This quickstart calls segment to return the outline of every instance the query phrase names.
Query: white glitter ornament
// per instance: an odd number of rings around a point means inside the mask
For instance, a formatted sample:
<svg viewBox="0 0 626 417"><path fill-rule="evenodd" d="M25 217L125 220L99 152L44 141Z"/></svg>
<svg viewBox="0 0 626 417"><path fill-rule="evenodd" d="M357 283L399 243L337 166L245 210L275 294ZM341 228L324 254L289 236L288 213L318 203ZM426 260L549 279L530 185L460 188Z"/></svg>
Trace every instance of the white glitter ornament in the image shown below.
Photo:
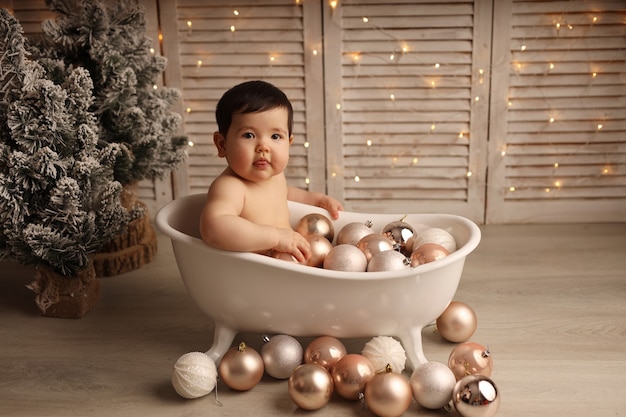
<svg viewBox="0 0 626 417"><path fill-rule="evenodd" d="M266 373L276 379L286 379L291 376L295 368L303 363L303 348L298 340L288 335L282 334L271 337L264 337L265 344L262 347L261 354L264 364L264 368Z"/></svg>
<svg viewBox="0 0 626 417"><path fill-rule="evenodd" d="M456 377L450 368L444 364L439 362L426 362L416 367L411 376L410 380L413 396L417 403L426 408L431 409L438 409L447 405L452 398L452 394L456 384Z"/></svg>
<svg viewBox="0 0 626 417"><path fill-rule="evenodd" d="M412 245L413 250L424 244L429 243L434 243L442 246L450 253L456 251L457 247L456 242L454 238L450 233L443 229L437 228L429 228L418 233L413 240Z"/></svg>
<svg viewBox="0 0 626 417"><path fill-rule="evenodd" d="M344 244L348 244L356 246L360 239L367 235L375 233L371 228L373 222L367 221L363 223L355 222L349 223L342 227L337 235L336 245Z"/></svg>
<svg viewBox="0 0 626 417"><path fill-rule="evenodd" d="M208 356L201 352L191 352L181 356L175 364L171 379L172 384L176 392L182 397L188 399L198 398L207 395L215 388L217 380L217 368L215 362Z"/></svg>
<svg viewBox="0 0 626 417"><path fill-rule="evenodd" d="M367 268L368 262L364 253L358 247L348 244L339 244L331 249L325 258L323 264L324 269L352 272L365 272Z"/></svg>
<svg viewBox="0 0 626 417"><path fill-rule="evenodd" d="M407 358L406 353L399 341L389 336L379 336L373 338L368 342L365 345L361 353L364 356L372 363L376 372L384 372L388 364L393 372L400 373L404 370Z"/></svg>

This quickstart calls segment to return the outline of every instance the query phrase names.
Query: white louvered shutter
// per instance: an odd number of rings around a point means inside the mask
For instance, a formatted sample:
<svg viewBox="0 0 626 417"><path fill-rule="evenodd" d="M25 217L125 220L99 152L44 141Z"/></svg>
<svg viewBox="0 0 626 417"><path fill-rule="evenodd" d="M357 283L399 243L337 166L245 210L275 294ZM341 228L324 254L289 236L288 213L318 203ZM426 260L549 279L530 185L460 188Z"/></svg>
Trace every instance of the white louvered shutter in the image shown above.
<svg viewBox="0 0 626 417"><path fill-rule="evenodd" d="M494 53L492 90L487 223L534 222L626 221L626 3L619 1L507 1L495 1L493 49Z"/></svg>
<svg viewBox="0 0 626 417"><path fill-rule="evenodd" d="M428 2L407 0L388 3L364 0L343 0L334 10L326 5L325 26L326 53L328 179L330 193L342 196L351 210L369 212L443 212L461 214L480 222L483 218L489 81L491 1L467 1Z"/></svg>

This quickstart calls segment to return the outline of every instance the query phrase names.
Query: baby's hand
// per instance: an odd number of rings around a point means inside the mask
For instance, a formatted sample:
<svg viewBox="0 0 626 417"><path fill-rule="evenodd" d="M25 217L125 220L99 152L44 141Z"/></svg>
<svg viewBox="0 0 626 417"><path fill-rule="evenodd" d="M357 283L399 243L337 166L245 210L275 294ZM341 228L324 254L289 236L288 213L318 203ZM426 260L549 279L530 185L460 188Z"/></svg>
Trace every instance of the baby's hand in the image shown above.
<svg viewBox="0 0 626 417"><path fill-rule="evenodd" d="M326 195L323 195L319 197L316 205L327 210L334 220L338 219L339 215L339 211L343 211L344 209L341 203L337 200L330 196Z"/></svg>
<svg viewBox="0 0 626 417"><path fill-rule="evenodd" d="M275 247L271 248L276 251L289 253L300 263L305 263L311 257L311 250L309 242L300 234L290 229L282 228L277 228L279 239L278 243Z"/></svg>

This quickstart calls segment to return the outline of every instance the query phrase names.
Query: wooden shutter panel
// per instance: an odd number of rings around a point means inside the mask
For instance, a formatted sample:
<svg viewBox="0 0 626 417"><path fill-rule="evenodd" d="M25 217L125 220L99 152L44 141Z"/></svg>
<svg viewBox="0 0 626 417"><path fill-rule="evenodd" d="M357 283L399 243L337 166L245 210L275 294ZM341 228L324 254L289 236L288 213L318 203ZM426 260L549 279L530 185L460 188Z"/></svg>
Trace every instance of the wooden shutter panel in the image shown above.
<svg viewBox="0 0 626 417"><path fill-rule="evenodd" d="M417 1L395 1L392 6L378 1L343 0L335 10L328 7L325 19L327 104L327 126L330 192L342 196L350 209L357 211L447 212L461 214L482 222L484 210L485 163L481 161L487 135L487 114L489 78L491 2L455 1L440 3Z"/></svg>
<svg viewBox="0 0 626 417"><path fill-rule="evenodd" d="M487 221L492 223L515 222L553 222L626 221L626 80L625 76L626 32L626 9L621 1L566 2L558 1L509 1L495 2L493 89L491 103L492 108Z"/></svg>
<svg viewBox="0 0 626 417"><path fill-rule="evenodd" d="M217 130L214 111L218 100L227 89L246 80L261 79L273 83L287 94L294 108L294 143L291 148L289 165L286 174L290 183L300 187L324 191L324 152L309 153L309 149L323 149L322 68L321 45L321 15L311 2L304 3L290 0L234 1L178 0L172 10L173 2L161 1L161 6L176 15L175 28L168 28L163 17L164 42L172 36L177 50L167 54L171 57L179 57L179 77L184 99L185 131L194 145L189 150L187 183L180 184L180 194L206 192L212 181L226 166L225 159L218 157L213 141L213 132Z"/></svg>

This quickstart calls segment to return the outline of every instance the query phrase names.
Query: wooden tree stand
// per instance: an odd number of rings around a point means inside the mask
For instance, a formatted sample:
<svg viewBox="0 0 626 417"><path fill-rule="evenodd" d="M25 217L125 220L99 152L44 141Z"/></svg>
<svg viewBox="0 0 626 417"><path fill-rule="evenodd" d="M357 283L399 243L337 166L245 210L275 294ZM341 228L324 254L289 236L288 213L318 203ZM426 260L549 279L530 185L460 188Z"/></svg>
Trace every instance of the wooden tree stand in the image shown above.
<svg viewBox="0 0 626 417"><path fill-rule="evenodd" d="M95 272L97 277L105 277L118 275L127 272L138 269L153 259L157 250L157 236L152 226L147 208L142 202L136 200L135 204L143 207L143 216L131 221L123 233L117 236L109 242L98 252L92 255Z"/></svg>
<svg viewBox="0 0 626 417"><path fill-rule="evenodd" d="M89 266L78 272L76 276L69 277L61 275L45 267L37 267L35 273L35 280L27 287L36 293L35 302L43 316L61 318L83 318L95 305L99 296L100 283L95 275L95 271L91 263Z"/></svg>

